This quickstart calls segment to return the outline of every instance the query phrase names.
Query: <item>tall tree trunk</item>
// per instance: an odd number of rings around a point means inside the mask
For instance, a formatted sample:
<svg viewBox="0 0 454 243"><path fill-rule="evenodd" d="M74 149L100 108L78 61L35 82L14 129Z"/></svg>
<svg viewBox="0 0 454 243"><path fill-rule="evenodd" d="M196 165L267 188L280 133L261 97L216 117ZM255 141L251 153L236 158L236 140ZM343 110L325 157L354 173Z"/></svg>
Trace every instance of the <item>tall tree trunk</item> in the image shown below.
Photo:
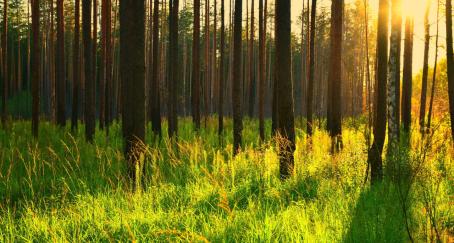
<svg viewBox="0 0 454 243"><path fill-rule="evenodd" d="M178 20L179 0L169 0L169 14L170 12L169 21L169 61L173 62L169 65L169 76L168 91L169 95L168 100L168 107L169 133L169 137L176 137L178 132L177 105L177 100L178 78L179 69L178 60Z"/></svg>
<svg viewBox="0 0 454 243"><path fill-rule="evenodd" d="M107 59L106 46L106 15L107 9L106 0L101 0L101 36L100 45L101 63L99 67L100 80L99 85L99 107L100 105L99 114L99 123L100 129L104 129L105 125L105 115L106 107L105 102L107 94L106 93L106 63Z"/></svg>
<svg viewBox="0 0 454 243"><path fill-rule="evenodd" d="M264 0L259 0L259 67L258 65L259 71L259 128L260 138L262 142L265 140L265 133L264 114L264 110L265 88L266 64L265 60L266 50L265 43L266 39L265 32L265 24L266 20L264 18Z"/></svg>
<svg viewBox="0 0 454 243"><path fill-rule="evenodd" d="M105 117L106 134L109 135L109 126L112 119L112 99L113 95L112 90L112 46L111 23L111 0L105 0L106 7L105 32L106 30L105 37L105 53L106 57L105 70L105 80L106 84L105 93L106 94L105 99Z"/></svg>
<svg viewBox="0 0 454 243"><path fill-rule="evenodd" d="M78 124L78 112L79 104L80 70L79 66L80 62L80 56L79 58L80 52L80 0L75 0L75 19L73 47L73 93L72 110L71 129L73 132L77 130Z"/></svg>
<svg viewBox="0 0 454 243"><path fill-rule="evenodd" d="M285 179L289 177L293 174L294 166L295 137L294 122L293 89L291 79L291 18L290 9L291 7L290 0L276 0L275 16L276 20L275 34L276 40L276 78L278 97L278 126L277 130L283 140L279 142L280 172L281 179Z"/></svg>
<svg viewBox="0 0 454 243"><path fill-rule="evenodd" d="M122 128L124 140L124 153L128 163L128 174L133 184L139 175L136 174L136 167L143 150L141 145L145 138L145 42L145 23L144 25L145 6L144 1L130 0L120 0L120 73L122 85L122 94L123 98L122 103Z"/></svg>
<svg viewBox="0 0 454 243"><path fill-rule="evenodd" d="M242 0L235 0L234 23L234 45L233 68L232 98L233 120L233 136L234 140L233 149L233 153L236 154L238 153L241 146L243 124L242 123L242 109L241 105L242 87L242 77L241 73L242 59L241 55L242 53Z"/></svg>
<svg viewBox="0 0 454 243"><path fill-rule="evenodd" d="M430 40L430 25L429 20L430 8L431 0L427 1L427 2L424 19L425 33L424 52L422 80L421 93L420 106L419 123L421 132L424 132L425 126L426 104L427 91L428 69L429 50Z"/></svg>
<svg viewBox="0 0 454 243"><path fill-rule="evenodd" d="M218 106L218 115L219 113L218 122L218 134L220 139L223 133L223 121L224 111L223 107L224 103L224 88L225 86L224 82L225 80L224 75L225 47L225 7L224 0L221 0L221 25L220 54L219 77L219 88L218 92L219 97Z"/></svg>
<svg viewBox="0 0 454 243"><path fill-rule="evenodd" d="M450 107L451 129L453 140L454 138L454 62L453 47L452 24L452 5L451 0L446 0L446 30L447 36L446 41L447 61L448 87L449 101Z"/></svg>
<svg viewBox="0 0 454 243"><path fill-rule="evenodd" d="M404 59L403 76L402 113L402 118L403 128L406 133L409 134L411 126L411 109L412 87L412 73L413 51L413 18L407 16L405 27L405 36Z"/></svg>
<svg viewBox="0 0 454 243"><path fill-rule="evenodd" d="M379 11L377 33L377 52L376 91L375 107L374 126L373 130L374 140L372 145L368 152L368 163L371 167L371 183L373 184L381 180L383 176L382 155L385 137L386 135L386 98L387 76L387 62L388 40L388 28L389 8L389 4L388 0L379 0Z"/></svg>
<svg viewBox="0 0 454 243"><path fill-rule="evenodd" d="M93 142L93 139L95 131L95 106L94 97L95 87L93 73L93 66L92 62L93 58L92 46L91 17L91 0L84 0L82 3L82 19L84 58L84 66L85 96L85 110L84 114L85 122L85 137L88 142Z"/></svg>
<svg viewBox="0 0 454 243"><path fill-rule="evenodd" d="M92 74L94 86L93 98L94 102L95 110L95 125L96 123L97 107L98 101L96 96L97 94L97 90L101 91L99 90L101 89L97 89L98 85L97 60L97 55L98 27L98 0L92 0L93 2L93 15L92 20L93 18L93 23L92 46L92 63L93 67L92 70L93 74Z"/></svg>
<svg viewBox="0 0 454 243"><path fill-rule="evenodd" d="M255 34L254 28L255 24L254 13L254 0L252 0L251 3L250 29L249 47L248 50L249 66L248 70L249 74L248 73L249 81L249 96L248 94L249 100L249 106L248 113L250 118L254 117L255 95L255 75L254 54L254 37L255 39L254 32Z"/></svg>
<svg viewBox="0 0 454 243"><path fill-rule="evenodd" d="M205 100L204 103L204 110L205 114L204 123L205 129L207 125L207 119L209 115L210 106L209 105L210 83L210 64L209 60L210 54L209 56L210 44L210 38L209 17L209 0L205 0L205 56L204 54L205 60L205 73L204 78L205 76L204 95Z"/></svg>
<svg viewBox="0 0 454 243"><path fill-rule="evenodd" d="M8 23L7 25L8 17L7 19L8 11L8 0L4 0L3 17L3 24L2 45L3 62L2 73L3 85L2 106L2 124L3 128L6 128L6 120L7 116L6 105L8 93L8 71L7 50L8 46L7 43Z"/></svg>
<svg viewBox="0 0 454 243"><path fill-rule="evenodd" d="M427 127L430 131L431 126L433 109L433 105L435 93L436 83L437 66L438 62L438 52L439 32L439 18L440 0L437 0L437 17L436 30L435 51L435 55L433 73L432 80L431 95L429 104L429 108L427 120Z"/></svg>
<svg viewBox="0 0 454 243"><path fill-rule="evenodd" d="M331 8L331 22L330 57L328 91L329 95L328 100L328 127L330 135L333 141L332 144L332 152L336 152L340 150L342 146L342 101L341 97L342 79L342 46L343 16L344 0L333 0Z"/></svg>
<svg viewBox="0 0 454 243"><path fill-rule="evenodd" d="M200 89L200 0L194 0L194 20L193 43L193 48L192 59L193 64L192 79L192 111L193 121L195 126L195 130L198 131L200 128L200 94L201 96Z"/></svg>
<svg viewBox="0 0 454 243"><path fill-rule="evenodd" d="M63 2L63 0L57 0L57 44L55 60L56 72L56 85L57 107L57 124L63 128L66 124L66 81L64 53L65 49L64 30Z"/></svg>
<svg viewBox="0 0 454 243"><path fill-rule="evenodd" d="M40 105L39 96L40 74L41 67L40 66L41 51L40 40L40 19L39 0L32 0L32 27L33 45L32 74L32 133L35 138L38 138L39 119Z"/></svg>
<svg viewBox="0 0 454 243"><path fill-rule="evenodd" d="M159 48L159 0L154 0L153 29L153 45L152 49L153 53L152 60L152 73L151 77L152 81L152 85L150 91L151 110L150 111L151 113L152 129L155 135L161 136L161 122L160 99L160 82L158 74L159 74L159 55L160 57Z"/></svg>
<svg viewBox="0 0 454 243"><path fill-rule="evenodd" d="M388 93L387 97L388 113L388 145L389 143L388 150L389 154L391 154L398 144L399 134L399 117L398 106L400 100L398 95L400 86L400 51L402 18L401 13L401 0L392 0L392 24L390 42L390 52L388 70L389 75L388 78Z"/></svg>
<svg viewBox="0 0 454 243"><path fill-rule="evenodd" d="M315 49L314 42L315 36L316 6L317 0L312 0L311 13L310 39L309 50L309 68L308 81L307 100L306 104L307 106L306 111L307 109L307 135L312 137L313 129L313 111L312 113L313 107L314 82L315 64Z"/></svg>

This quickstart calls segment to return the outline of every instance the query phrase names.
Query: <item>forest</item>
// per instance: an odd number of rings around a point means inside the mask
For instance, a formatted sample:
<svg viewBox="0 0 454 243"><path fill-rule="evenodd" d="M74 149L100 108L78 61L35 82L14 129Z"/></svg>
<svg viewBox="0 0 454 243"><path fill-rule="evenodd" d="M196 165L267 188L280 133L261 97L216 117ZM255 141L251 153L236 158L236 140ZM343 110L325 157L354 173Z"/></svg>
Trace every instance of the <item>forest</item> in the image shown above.
<svg viewBox="0 0 454 243"><path fill-rule="evenodd" d="M451 0L0 0L0 242L447 242L454 242L454 62Z"/></svg>

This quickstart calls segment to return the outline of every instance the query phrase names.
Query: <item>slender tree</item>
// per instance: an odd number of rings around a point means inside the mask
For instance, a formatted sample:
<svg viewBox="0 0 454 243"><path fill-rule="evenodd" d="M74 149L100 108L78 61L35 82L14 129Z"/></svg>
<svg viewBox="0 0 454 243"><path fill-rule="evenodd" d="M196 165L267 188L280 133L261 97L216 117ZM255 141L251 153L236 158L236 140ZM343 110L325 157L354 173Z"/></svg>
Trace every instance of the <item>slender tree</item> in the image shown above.
<svg viewBox="0 0 454 243"><path fill-rule="evenodd" d="M150 114L151 112L152 129L155 135L161 136L161 122L160 99L160 92L159 75L158 77L159 71L159 54L160 56L159 47L159 0L154 0L153 27L153 43L152 50L153 48L152 65L152 73L151 75L152 83L150 91L150 100L151 104L150 109L151 107Z"/></svg>
<svg viewBox="0 0 454 243"><path fill-rule="evenodd" d="M264 113L265 91L265 86L266 64L265 60L266 50L265 43L266 39L265 32L265 24L266 20L264 18L264 0L259 0L259 67L258 65L259 73L259 130L261 142L265 140L265 136Z"/></svg>
<svg viewBox="0 0 454 243"><path fill-rule="evenodd" d="M193 64L192 79L192 115L196 131L200 129L200 94L201 96L200 89L200 0L194 0L194 18L193 41L193 49L192 60Z"/></svg>
<svg viewBox="0 0 454 243"><path fill-rule="evenodd" d="M75 0L75 10L74 29L73 52L73 91L72 110L71 125L71 129L73 132L77 130L78 124L79 97L80 77L80 37L80 0Z"/></svg>
<svg viewBox="0 0 454 243"><path fill-rule="evenodd" d="M290 0L276 0L275 16L276 29L275 27L276 45L276 72L276 78L278 97L278 132L282 139L279 143L280 169L280 174L282 179L288 178L293 174L294 166L295 137L294 122L293 89L291 79L291 49L291 18L290 9L291 7Z"/></svg>
<svg viewBox="0 0 454 243"><path fill-rule="evenodd" d="M368 152L368 162L371 167L371 183L373 184L381 180L383 175L382 156L383 149L386 133L386 98L387 76L387 62L388 40L388 28L389 8L389 4L388 0L379 0L379 11L377 31L377 52L376 59L377 57L376 86L376 91L374 125L373 130L374 140L371 147Z"/></svg>
<svg viewBox="0 0 454 243"><path fill-rule="evenodd" d="M218 133L221 138L223 131L224 101L225 75L224 77L225 53L225 7L224 0L221 0L221 28L220 51L219 80L219 91L218 89L219 95L218 110L219 114L218 121Z"/></svg>
<svg viewBox="0 0 454 243"><path fill-rule="evenodd" d="M57 0L57 44L55 60L56 72L56 85L57 107L57 124L63 128L66 124L66 85L65 62L65 48L64 31L64 27L63 4L64 0Z"/></svg>
<svg viewBox="0 0 454 243"><path fill-rule="evenodd" d="M454 140L454 60L453 47L452 24L452 5L451 0L446 0L446 32L447 36L446 41L447 63L448 85L449 102L450 108L451 127L452 137Z"/></svg>
<svg viewBox="0 0 454 243"><path fill-rule="evenodd" d="M124 140L124 153L128 163L128 174L133 183L139 175L136 174L136 169L137 163L142 152L141 145L145 138L145 53L145 22L145 6L144 1L132 0L120 0L120 73L122 85L122 93L123 97L122 104L122 128Z"/></svg>
<svg viewBox="0 0 454 243"><path fill-rule="evenodd" d="M424 18L425 35L424 50L423 69L422 78L421 93L420 106L419 123L421 131L422 133L424 130L425 126L426 104L427 91L428 69L429 50L430 42L430 27L429 16L430 10L431 0L427 0L426 8Z"/></svg>
<svg viewBox="0 0 454 243"><path fill-rule="evenodd" d="M169 61L173 62L169 65L169 76L168 91L169 95L168 104L169 136L170 137L176 137L178 132L177 105L178 72L179 71L178 64L178 22L179 0L170 0L169 3Z"/></svg>
<svg viewBox="0 0 454 243"><path fill-rule="evenodd" d="M107 8L106 0L101 0L101 33L100 46L101 62L99 66L99 74L100 78L99 83L99 123L100 129L104 129L105 125L106 102L105 104L107 94L106 93L106 64L107 60L106 45L107 40L106 39L106 16Z"/></svg>
<svg viewBox="0 0 454 243"><path fill-rule="evenodd" d="M328 102L328 129L333 141L332 144L332 151L335 152L341 149L342 145L342 128L341 124L342 118L341 119L342 101L341 97L342 71L342 38L343 16L344 0L333 0L331 8L331 38L330 42L331 50L330 58L328 90L329 95Z"/></svg>
<svg viewBox="0 0 454 243"><path fill-rule="evenodd" d="M106 134L109 135L109 126L111 121L112 105L111 106L112 96L112 46L111 23L111 0L104 0L106 5L105 10L105 50L105 56L106 61L105 66L105 95L106 93L105 100L105 117Z"/></svg>
<svg viewBox="0 0 454 243"><path fill-rule="evenodd" d="M92 70L93 66L92 63L92 59L93 52L92 52L91 11L91 0L84 0L82 3L82 25L83 33L84 63L85 103L84 115L85 121L85 137L88 142L92 142L93 140L95 129L95 109L94 94L95 90L94 79Z"/></svg>
<svg viewBox="0 0 454 243"><path fill-rule="evenodd" d="M241 145L243 124L242 123L242 108L241 104L242 86L242 77L241 73L242 59L241 55L242 51L242 0L235 0L234 21L234 41L233 70L232 97L233 119L233 136L234 140L233 149L233 153L236 154L239 150Z"/></svg>
<svg viewBox="0 0 454 243"><path fill-rule="evenodd" d="M413 51L413 17L407 17L405 27L405 36L404 59L403 75L402 112L402 118L403 128L407 135L410 131L411 123L411 108L412 86L412 73Z"/></svg>
<svg viewBox="0 0 454 243"><path fill-rule="evenodd" d="M309 71L308 76L307 99L306 103L307 119L307 132L308 136L312 136L313 130L313 116L312 112L313 104L314 82L315 66L315 44L314 46L315 34L316 8L317 0L312 0L311 13L310 33L309 48Z"/></svg>
<svg viewBox="0 0 454 243"><path fill-rule="evenodd" d="M398 107L399 101L398 91L396 91L400 85L399 79L400 75L400 47L401 40L400 36L402 23L401 8L401 0L392 0L392 22L391 29L389 62L388 67L388 90L387 94L388 116L388 144L391 146L388 146L388 151L392 153L393 150L397 145L399 137L399 118Z"/></svg>
<svg viewBox="0 0 454 243"><path fill-rule="evenodd" d="M40 73L41 69L40 62L41 54L40 47L41 49L40 42L40 19L39 0L32 0L32 27L33 47L32 70L32 130L32 134L37 139L38 135L40 104L39 95L40 77Z"/></svg>
<svg viewBox="0 0 454 243"><path fill-rule="evenodd" d="M254 54L254 43L255 33L254 29L255 27L254 4L254 0L251 0L251 4L250 25L250 31L248 54L249 62L248 60L249 67L248 65L249 93L249 102L248 100L249 107L248 111L249 117L253 117L254 113L255 99L255 75Z"/></svg>
<svg viewBox="0 0 454 243"><path fill-rule="evenodd" d="M8 63L7 59L8 55L8 43L7 45L8 36L7 38L8 32L8 17L7 19L8 11L8 0L4 0L3 15L3 24L2 45L2 54L3 54L2 58L3 62L2 71L3 86L2 105L2 119L1 117L3 129L4 128L6 128L6 115L7 117L6 105L9 87L8 86Z"/></svg>
<svg viewBox="0 0 454 243"><path fill-rule="evenodd" d="M436 30L435 51L435 55L433 73L432 80L431 95L429 103L429 109L427 117L427 127L430 131L432 119L433 105L435 93L436 83L437 66L438 62L438 53L439 33L439 18L440 0L437 0L437 15L436 20L437 18L436 26Z"/></svg>

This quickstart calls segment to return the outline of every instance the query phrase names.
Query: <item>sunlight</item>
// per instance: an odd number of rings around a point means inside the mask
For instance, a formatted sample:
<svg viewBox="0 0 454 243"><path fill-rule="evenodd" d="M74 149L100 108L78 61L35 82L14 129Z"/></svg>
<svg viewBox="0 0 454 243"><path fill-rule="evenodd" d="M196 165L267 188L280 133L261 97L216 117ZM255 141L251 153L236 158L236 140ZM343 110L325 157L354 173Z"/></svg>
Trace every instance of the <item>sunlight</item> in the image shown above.
<svg viewBox="0 0 454 243"><path fill-rule="evenodd" d="M424 14L424 10L426 6L426 2L429 0L402 0L402 16L404 17L408 16L409 17L421 16L421 14Z"/></svg>

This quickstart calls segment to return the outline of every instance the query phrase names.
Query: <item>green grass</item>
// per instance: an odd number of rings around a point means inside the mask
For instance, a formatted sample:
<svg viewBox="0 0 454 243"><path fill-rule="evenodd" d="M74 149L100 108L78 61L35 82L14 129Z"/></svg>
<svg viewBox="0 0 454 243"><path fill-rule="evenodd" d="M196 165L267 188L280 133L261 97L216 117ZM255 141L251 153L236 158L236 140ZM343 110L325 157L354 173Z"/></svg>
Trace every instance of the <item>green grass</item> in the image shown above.
<svg viewBox="0 0 454 243"><path fill-rule="evenodd" d="M297 128L296 172L288 181L280 181L278 173L278 160L273 142L259 143L257 121L245 121L243 150L238 156L232 157L232 122L227 120L227 132L220 142L217 135L215 118L209 118L207 129L202 129L197 136L193 131L190 119L181 119L179 145L174 147L165 139L158 144L151 144L151 136L147 137L146 170L146 189L142 192L131 192L126 177L126 168L122 153L121 126L114 123L109 139L101 131L97 131L94 145L84 142L83 128L73 135L67 129L58 129L47 123L41 124L39 141L31 139L30 122L13 122L6 132L0 129L0 242L35 241L69 241L74 242L97 241L142 241L279 242L408 242L407 224L413 239L419 242L433 240L435 236L429 215L434 215L433 219L442 241L451 242L454 234L454 210L452 206L454 189L454 171L453 152L447 124L441 124L429 146L422 146L417 134L413 136L410 149L404 148L394 164L386 163L387 175L383 183L372 187L364 183L367 160L367 150L364 137L364 124L359 120L347 120L344 125L344 151L334 156L329 154L330 139L325 131L317 129L310 145L305 138L305 133ZM413 177L389 175L407 175L402 168L412 172ZM402 195L409 189L408 198L402 203ZM406 218L401 205L408 207ZM419 163L418 158L424 158L424 163Z"/></svg>

